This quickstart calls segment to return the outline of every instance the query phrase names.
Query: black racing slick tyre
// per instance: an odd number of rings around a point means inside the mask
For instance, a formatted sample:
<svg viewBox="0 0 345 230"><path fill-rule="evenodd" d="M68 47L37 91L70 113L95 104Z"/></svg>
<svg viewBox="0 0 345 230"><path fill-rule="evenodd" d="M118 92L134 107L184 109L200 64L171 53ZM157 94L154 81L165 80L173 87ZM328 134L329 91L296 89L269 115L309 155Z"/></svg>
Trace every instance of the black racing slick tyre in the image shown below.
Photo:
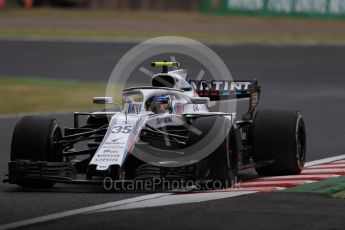
<svg viewBox="0 0 345 230"><path fill-rule="evenodd" d="M282 110L263 110L257 112L254 119L252 127L252 145L254 161L259 165L266 161L267 162L271 162L261 167L256 167L256 170L259 175L269 175L273 176L278 175L293 175L300 174L304 166L306 155L306 135L305 126L302 114L298 111Z"/></svg>
<svg viewBox="0 0 345 230"><path fill-rule="evenodd" d="M62 154L62 145L54 143L62 138L61 129L55 119L48 116L25 116L20 119L16 125L13 133L11 147L11 161L22 160L56 162L62 162L63 159ZM18 185L25 187L51 187L55 184L49 181L37 179L23 179L18 180Z"/></svg>
<svg viewBox="0 0 345 230"><path fill-rule="evenodd" d="M234 129L223 116L209 116L197 118L192 124L192 128L201 131L202 135L198 135L191 132L190 138L191 144L196 144L200 141L213 141L211 140L203 140L204 136L208 133L211 128L215 128L220 132L226 132L226 134L221 142L220 146L214 150L211 154L204 159L200 161L198 165L200 170L198 173L200 176L201 172L208 172L206 176L202 179L210 180L207 186L210 189L216 189L229 187L236 182L237 175L238 171L238 142L236 141L236 137Z"/></svg>

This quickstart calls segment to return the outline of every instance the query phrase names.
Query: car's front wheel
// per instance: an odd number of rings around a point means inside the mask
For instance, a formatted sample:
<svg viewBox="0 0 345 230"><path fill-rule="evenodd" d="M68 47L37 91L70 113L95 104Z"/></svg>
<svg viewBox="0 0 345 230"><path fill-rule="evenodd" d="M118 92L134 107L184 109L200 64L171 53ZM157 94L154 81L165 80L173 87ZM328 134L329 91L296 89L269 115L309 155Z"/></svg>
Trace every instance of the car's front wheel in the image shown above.
<svg viewBox="0 0 345 230"><path fill-rule="evenodd" d="M202 146L207 152L207 145L214 141L220 142L220 145L214 150L207 157L203 159L197 164L198 168L198 174L200 177L210 181L207 186L210 189L224 188L231 187L235 182L236 184L238 169L238 148L239 150L236 131L225 117L219 116L198 117L192 124L192 130L198 130L202 135L192 132L191 131L190 140L190 145ZM206 137L212 129L213 129L220 133L225 133L219 136L223 139L221 140L215 140L214 138Z"/></svg>
<svg viewBox="0 0 345 230"><path fill-rule="evenodd" d="M63 159L62 154L62 148L60 144L56 143L62 136L61 129L55 119L48 116L25 116L20 119L16 125L13 133L11 147L11 161L22 160L56 162L62 162ZM54 183L46 180L38 179L28 179L23 177L18 179L17 184L23 187L37 187L41 188L46 187L52 187Z"/></svg>

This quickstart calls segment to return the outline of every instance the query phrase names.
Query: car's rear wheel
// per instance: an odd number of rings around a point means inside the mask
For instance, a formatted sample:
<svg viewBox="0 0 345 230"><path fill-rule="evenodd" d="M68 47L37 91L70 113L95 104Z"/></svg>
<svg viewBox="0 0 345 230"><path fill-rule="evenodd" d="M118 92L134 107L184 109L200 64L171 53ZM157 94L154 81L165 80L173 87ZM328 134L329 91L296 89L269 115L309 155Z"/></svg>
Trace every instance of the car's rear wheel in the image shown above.
<svg viewBox="0 0 345 230"><path fill-rule="evenodd" d="M22 160L38 161L57 162L62 162L63 158L62 153L62 145L55 143L62 138L61 129L55 119L48 116L25 116L19 120L13 132L11 148L11 161ZM52 187L54 183L46 180L38 179L34 179L18 178L17 184L24 187Z"/></svg>
<svg viewBox="0 0 345 230"><path fill-rule="evenodd" d="M254 119L252 129L252 137L253 157L255 162L271 162L261 167L257 167L256 170L259 175L292 175L299 174L302 170L304 166L306 155L306 137L305 126L302 114L298 111L280 110L263 110L257 112Z"/></svg>

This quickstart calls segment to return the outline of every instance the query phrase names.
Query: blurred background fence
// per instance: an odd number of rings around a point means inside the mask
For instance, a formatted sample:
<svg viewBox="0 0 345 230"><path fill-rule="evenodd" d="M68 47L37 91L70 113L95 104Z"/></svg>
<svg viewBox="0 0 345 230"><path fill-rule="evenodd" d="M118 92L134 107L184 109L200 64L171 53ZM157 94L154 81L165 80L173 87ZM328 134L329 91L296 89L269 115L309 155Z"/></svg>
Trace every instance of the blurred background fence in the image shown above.
<svg viewBox="0 0 345 230"><path fill-rule="evenodd" d="M169 10L200 11L205 13L220 14L270 15L301 17L334 18L345 18L345 0L0 0L0 8L22 6L28 8L44 6L74 7L96 9L106 9L139 10L161 10L159 11Z"/></svg>
<svg viewBox="0 0 345 230"><path fill-rule="evenodd" d="M201 0L143 0L0 0L0 2L3 2L10 7L21 6L29 5L30 7L49 6L72 7L78 7L96 9L118 9L133 10L137 9L144 10L179 10L200 11L202 2Z"/></svg>

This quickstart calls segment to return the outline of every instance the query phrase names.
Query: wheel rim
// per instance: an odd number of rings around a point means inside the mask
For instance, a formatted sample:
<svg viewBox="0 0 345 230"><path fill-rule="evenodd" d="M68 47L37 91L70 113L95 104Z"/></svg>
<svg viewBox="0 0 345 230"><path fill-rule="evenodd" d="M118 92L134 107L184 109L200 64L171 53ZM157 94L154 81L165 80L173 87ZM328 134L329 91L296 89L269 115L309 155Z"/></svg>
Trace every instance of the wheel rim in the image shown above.
<svg viewBox="0 0 345 230"><path fill-rule="evenodd" d="M300 170L302 170L304 166L306 155L306 140L304 128L305 127L301 126L298 128L297 135L297 163Z"/></svg>
<svg viewBox="0 0 345 230"><path fill-rule="evenodd" d="M60 127L56 124L53 129L52 134L50 138L50 151L54 159L50 159L50 160L57 161L62 161L62 146L59 142L58 144L57 141L61 140L62 136Z"/></svg>

